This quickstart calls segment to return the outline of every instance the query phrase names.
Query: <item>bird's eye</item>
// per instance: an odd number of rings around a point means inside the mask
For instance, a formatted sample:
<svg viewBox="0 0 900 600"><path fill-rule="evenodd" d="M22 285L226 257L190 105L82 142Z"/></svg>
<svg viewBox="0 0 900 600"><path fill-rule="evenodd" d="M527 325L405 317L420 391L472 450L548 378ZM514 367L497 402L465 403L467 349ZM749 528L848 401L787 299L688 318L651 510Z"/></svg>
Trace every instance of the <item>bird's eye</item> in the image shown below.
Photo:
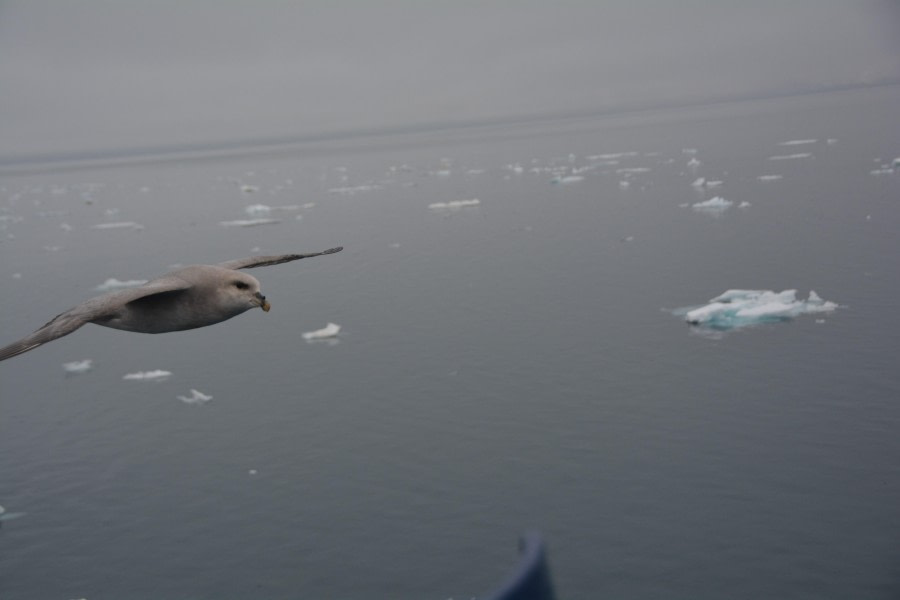
<svg viewBox="0 0 900 600"><path fill-rule="evenodd" d="M234 281L234 286L241 290L245 290L249 288L248 284L242 281L236 281L235 283Z"/></svg>

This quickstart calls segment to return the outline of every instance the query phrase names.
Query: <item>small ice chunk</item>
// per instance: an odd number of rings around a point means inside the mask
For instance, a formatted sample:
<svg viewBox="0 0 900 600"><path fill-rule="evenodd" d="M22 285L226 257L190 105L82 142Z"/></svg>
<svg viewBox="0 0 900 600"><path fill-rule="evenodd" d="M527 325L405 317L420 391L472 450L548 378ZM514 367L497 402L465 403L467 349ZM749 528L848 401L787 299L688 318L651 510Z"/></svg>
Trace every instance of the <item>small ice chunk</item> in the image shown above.
<svg viewBox="0 0 900 600"><path fill-rule="evenodd" d="M691 205L693 209L701 211L716 212L723 211L732 206L733 202L717 196L708 200L695 203Z"/></svg>
<svg viewBox="0 0 900 600"><path fill-rule="evenodd" d="M358 193L367 192L379 189L380 185L371 184L339 187L331 188L327 190L330 193L352 196Z"/></svg>
<svg viewBox="0 0 900 600"><path fill-rule="evenodd" d="M100 291L108 291L134 287L146 284L149 280L127 280L123 281L115 278L108 278L105 282L95 287L95 290Z"/></svg>
<svg viewBox="0 0 900 600"><path fill-rule="evenodd" d="M90 371L93 367L93 359L84 359L84 360L68 362L63 364L62 367L66 372L74 374L81 374Z"/></svg>
<svg viewBox="0 0 900 600"><path fill-rule="evenodd" d="M778 175L774 174L772 175L761 175L757 177L758 180L763 181L774 181L782 179L783 175Z"/></svg>
<svg viewBox="0 0 900 600"><path fill-rule="evenodd" d="M837 143L839 141L835 138L828 138L825 142L829 145L833 145Z"/></svg>
<svg viewBox="0 0 900 600"><path fill-rule="evenodd" d="M554 177L551 181L551 183L556 184L569 184L579 182L584 180L584 176L578 175L569 175L567 176L560 176Z"/></svg>
<svg viewBox="0 0 900 600"><path fill-rule="evenodd" d="M605 161L621 159L622 158L633 157L638 155L638 151L629 151L627 152L606 153L602 154L590 155L584 157L588 160L593 161Z"/></svg>
<svg viewBox="0 0 900 600"><path fill-rule="evenodd" d="M263 204L252 204L245 207L245 211L248 215L252 216L256 216L267 215L271 213L272 209L270 206Z"/></svg>
<svg viewBox="0 0 900 600"><path fill-rule="evenodd" d="M101 223L93 225L92 228L101 230L116 229L122 229L129 228L137 230L143 229L143 226L133 221L125 221L123 222L115 222Z"/></svg>
<svg viewBox="0 0 900 600"><path fill-rule="evenodd" d="M777 155L768 157L768 160L776 161L777 160L788 160L805 158L809 158L813 156L811 153L795 153L788 155Z"/></svg>
<svg viewBox="0 0 900 600"><path fill-rule="evenodd" d="M281 219L267 218L256 218L254 219L226 221L222 221L218 224L225 227L250 227L262 225L282 223Z"/></svg>
<svg viewBox="0 0 900 600"><path fill-rule="evenodd" d="M205 394L195 389L190 389L191 395L189 396L177 396L177 399L186 404L193 405L201 405L205 404L214 398L210 395Z"/></svg>
<svg viewBox="0 0 900 600"><path fill-rule="evenodd" d="M701 162L696 157L692 157L687 163L687 166L690 168L695 169L700 166Z"/></svg>
<svg viewBox="0 0 900 600"><path fill-rule="evenodd" d="M701 177L698 177L692 184L692 186L698 188L702 188L704 187L706 182L705 178Z"/></svg>
<svg viewBox="0 0 900 600"><path fill-rule="evenodd" d="M896 169L900 168L900 157L894 158L891 164L892 168Z"/></svg>
<svg viewBox="0 0 900 600"><path fill-rule="evenodd" d="M249 194L250 193L254 193L260 190L257 186L246 184L240 186L240 188L241 192Z"/></svg>
<svg viewBox="0 0 900 600"><path fill-rule="evenodd" d="M717 180L707 180L705 184L707 188L708 187L720 187L723 183L723 181Z"/></svg>
<svg viewBox="0 0 900 600"><path fill-rule="evenodd" d="M797 300L795 290L791 289L778 292L767 290L754 290L732 289L710 300L708 304L697 308L675 310L675 314L683 315L688 323L720 330L725 330L763 323L787 320L803 314L830 312L839 308L836 303L823 300L815 291L811 291L807 300Z"/></svg>
<svg viewBox="0 0 900 600"><path fill-rule="evenodd" d="M624 174L645 173L651 170L649 167L629 167L625 168L620 168L616 169L616 174Z"/></svg>
<svg viewBox="0 0 900 600"><path fill-rule="evenodd" d="M331 338L337 336L341 329L341 326L330 322L323 328L318 330L307 332L302 334L303 340L310 341Z"/></svg>
<svg viewBox="0 0 900 600"><path fill-rule="evenodd" d="M172 374L171 372L157 369L157 370L148 371L131 373L127 374L122 377L123 380L148 381L162 381L168 379Z"/></svg>
<svg viewBox="0 0 900 600"><path fill-rule="evenodd" d="M59 226L62 231L70 232L74 229L70 224L63 222Z"/></svg>
<svg viewBox="0 0 900 600"><path fill-rule="evenodd" d="M6 509L2 506L0 506L0 521L6 521L16 519L26 515L26 513L20 512L11 513L6 511Z"/></svg>
<svg viewBox="0 0 900 600"><path fill-rule="evenodd" d="M626 180L623 180L619 181L619 187L622 189L628 189L630 186L630 182Z"/></svg>
<svg viewBox="0 0 900 600"><path fill-rule="evenodd" d="M467 207L472 207L477 206L481 203L479 199L469 199L467 200L458 200L446 202L441 202L429 204L428 208L435 210L454 210Z"/></svg>
<svg viewBox="0 0 900 600"><path fill-rule="evenodd" d="M751 203L747 201L743 201L739 203L738 208L747 208L751 206Z"/></svg>
<svg viewBox="0 0 900 600"><path fill-rule="evenodd" d="M812 144L817 143L818 139L798 139L796 140L791 140L779 143L780 146L791 146Z"/></svg>

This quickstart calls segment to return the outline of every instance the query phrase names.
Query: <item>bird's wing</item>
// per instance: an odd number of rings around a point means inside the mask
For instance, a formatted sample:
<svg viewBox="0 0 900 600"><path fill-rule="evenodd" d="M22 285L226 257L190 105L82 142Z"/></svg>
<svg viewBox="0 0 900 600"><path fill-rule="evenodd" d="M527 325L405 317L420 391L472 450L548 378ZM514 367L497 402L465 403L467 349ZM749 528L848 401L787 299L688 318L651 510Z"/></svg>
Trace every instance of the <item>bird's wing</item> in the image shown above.
<svg viewBox="0 0 900 600"><path fill-rule="evenodd" d="M139 287L114 292L93 298L62 313L28 336L0 349L0 361L16 356L71 333L87 323L115 316L125 304L158 294L184 290L190 287L188 283L176 277L162 277Z"/></svg>
<svg viewBox="0 0 900 600"><path fill-rule="evenodd" d="M258 267L275 265L306 258L336 253L341 251L344 247L335 247L321 252L302 254L293 254L270 256L260 256L234 260L221 263L216 265L223 268L235 270Z"/></svg>

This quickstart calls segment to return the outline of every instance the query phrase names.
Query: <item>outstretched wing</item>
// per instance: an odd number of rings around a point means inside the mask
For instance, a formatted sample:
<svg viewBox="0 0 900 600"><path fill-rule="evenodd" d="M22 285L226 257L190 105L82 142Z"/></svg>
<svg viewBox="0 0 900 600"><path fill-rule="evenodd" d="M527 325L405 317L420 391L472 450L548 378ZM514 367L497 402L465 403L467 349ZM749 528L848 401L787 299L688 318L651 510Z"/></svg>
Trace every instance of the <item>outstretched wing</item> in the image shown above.
<svg viewBox="0 0 900 600"><path fill-rule="evenodd" d="M30 335L0 349L0 361L19 355L46 343L70 334L87 323L112 318L119 314L127 303L158 294L187 289L191 285L176 277L163 277L139 287L114 292L93 298L58 315Z"/></svg>
<svg viewBox="0 0 900 600"><path fill-rule="evenodd" d="M69 311L59 315L29 336L0 349L0 361L13 357L33 349L43 344L73 332L89 321L78 315L72 315Z"/></svg>
<svg viewBox="0 0 900 600"><path fill-rule="evenodd" d="M250 268L275 265L306 258L336 253L341 251L344 247L334 247L321 252L302 254L294 254L271 256L261 256L235 260L219 263L217 266L228 269L236 270Z"/></svg>

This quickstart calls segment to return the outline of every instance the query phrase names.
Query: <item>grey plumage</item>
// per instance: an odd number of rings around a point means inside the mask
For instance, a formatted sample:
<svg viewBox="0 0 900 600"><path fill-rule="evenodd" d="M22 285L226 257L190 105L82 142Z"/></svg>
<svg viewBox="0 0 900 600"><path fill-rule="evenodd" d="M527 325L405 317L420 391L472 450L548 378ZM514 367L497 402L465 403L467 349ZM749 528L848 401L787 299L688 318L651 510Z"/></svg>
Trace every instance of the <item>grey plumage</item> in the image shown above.
<svg viewBox="0 0 900 600"><path fill-rule="evenodd" d="M58 315L29 336L0 349L0 361L16 356L71 333L87 323L139 333L160 333L185 330L212 325L231 318L255 307L268 311L270 305L260 291L259 281L250 275L237 270L274 265L306 258L339 252L343 247L336 247L317 253L254 257L229 261L215 265L193 265L176 270L136 288L112 292L88 300Z"/></svg>

